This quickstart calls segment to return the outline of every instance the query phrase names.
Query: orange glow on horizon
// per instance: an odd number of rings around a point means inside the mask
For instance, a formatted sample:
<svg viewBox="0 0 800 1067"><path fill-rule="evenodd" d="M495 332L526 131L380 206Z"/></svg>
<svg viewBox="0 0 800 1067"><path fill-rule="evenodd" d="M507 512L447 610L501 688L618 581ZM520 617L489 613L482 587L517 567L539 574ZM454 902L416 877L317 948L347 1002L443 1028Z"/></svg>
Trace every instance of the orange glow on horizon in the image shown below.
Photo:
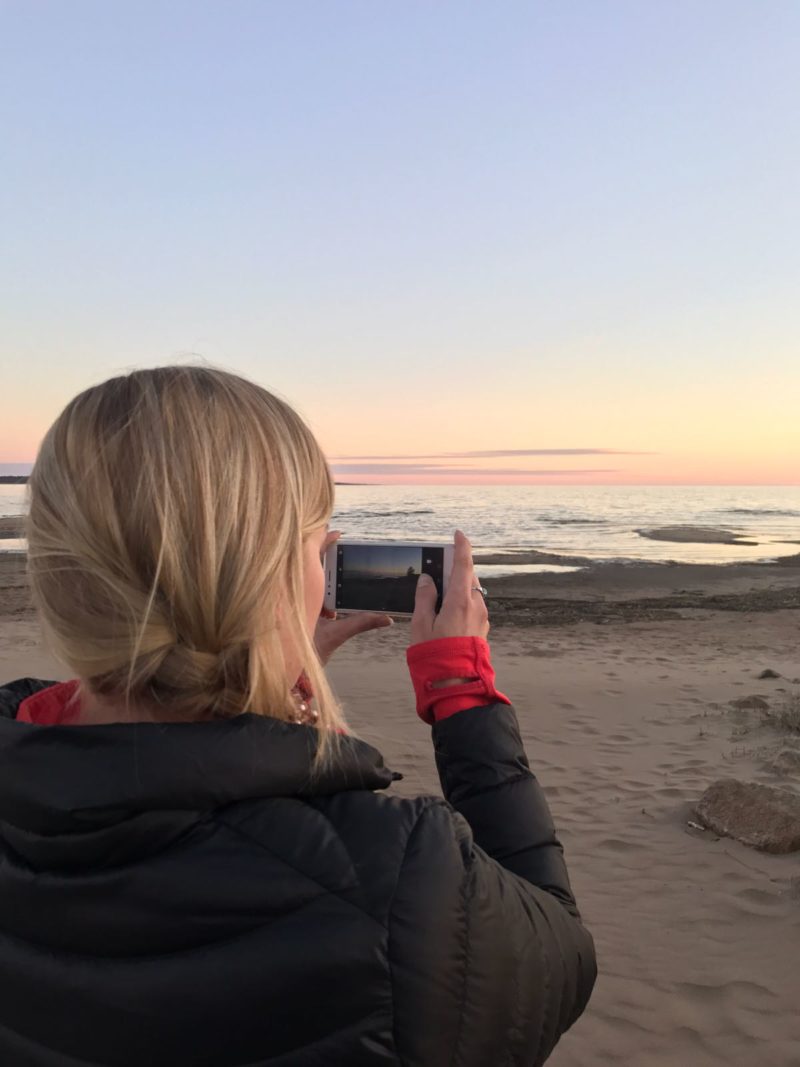
<svg viewBox="0 0 800 1067"><path fill-rule="evenodd" d="M648 477L644 474L641 478L621 477L617 480L601 479L589 480L585 476L571 479L551 477L535 479L504 476L491 479L483 479L479 477L467 477L459 479L448 477L424 479L418 476L364 476L343 478L334 477L337 485L472 485L477 486L510 485L604 486L656 486L660 485L755 486L800 486L800 477L769 477L763 480L734 475L728 478L715 477L711 475L699 476Z"/></svg>

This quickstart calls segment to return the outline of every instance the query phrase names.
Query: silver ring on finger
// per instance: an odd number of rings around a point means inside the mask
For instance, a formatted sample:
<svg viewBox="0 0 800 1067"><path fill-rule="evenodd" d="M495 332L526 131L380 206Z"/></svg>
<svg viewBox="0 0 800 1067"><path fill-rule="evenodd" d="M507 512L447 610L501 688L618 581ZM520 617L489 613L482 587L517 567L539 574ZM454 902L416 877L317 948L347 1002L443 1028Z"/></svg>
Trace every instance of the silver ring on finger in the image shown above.
<svg viewBox="0 0 800 1067"><path fill-rule="evenodd" d="M479 586L472 587L472 592L479 592L485 599L488 594L488 590L481 585L477 585Z"/></svg>

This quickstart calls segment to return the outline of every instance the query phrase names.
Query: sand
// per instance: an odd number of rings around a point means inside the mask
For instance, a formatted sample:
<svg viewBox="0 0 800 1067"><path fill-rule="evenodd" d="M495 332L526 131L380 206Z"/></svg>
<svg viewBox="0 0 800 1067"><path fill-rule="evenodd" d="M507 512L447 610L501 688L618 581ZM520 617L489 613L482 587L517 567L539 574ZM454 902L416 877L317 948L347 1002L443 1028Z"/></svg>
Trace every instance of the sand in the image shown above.
<svg viewBox="0 0 800 1067"><path fill-rule="evenodd" d="M578 902L597 942L600 976L590 1007L549 1060L556 1067L711 1067L796 1067L800 1060L800 1015L797 1011L800 934L800 854L773 857L690 827L691 806L714 779L729 775L800 790L800 770L774 769L776 755L800 747L800 741L764 726L757 712L736 711L730 701L759 694L774 707L800 691L800 569L794 567L604 567L585 573L489 580L493 659L500 687L516 704L532 766L545 787L565 849ZM357 731L383 751L388 764L406 775L394 788L404 794L439 791L427 728L416 718L404 658L408 624L399 621L394 628L359 636L336 655L328 670ZM70 676L41 649L36 622L27 607L20 562L0 564L0 681L28 674L56 679ZM765 667L780 673L777 679L758 679Z"/></svg>
<svg viewBox="0 0 800 1067"><path fill-rule="evenodd" d="M640 536L655 540L689 543L704 543L738 545L755 545L757 541L743 539L741 535L727 527L697 527L684 525L637 530Z"/></svg>

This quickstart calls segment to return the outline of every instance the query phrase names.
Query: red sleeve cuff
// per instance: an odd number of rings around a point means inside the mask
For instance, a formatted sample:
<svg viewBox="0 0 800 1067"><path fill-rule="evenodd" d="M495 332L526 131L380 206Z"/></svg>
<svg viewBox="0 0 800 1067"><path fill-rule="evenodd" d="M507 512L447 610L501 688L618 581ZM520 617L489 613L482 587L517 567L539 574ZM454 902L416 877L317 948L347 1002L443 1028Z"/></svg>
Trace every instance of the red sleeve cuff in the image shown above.
<svg viewBox="0 0 800 1067"><path fill-rule="evenodd" d="M416 696L416 711L425 722L432 724L465 709L499 702L510 704L510 699L495 688L495 674L491 664L489 644L485 639L477 637L450 637L429 640L410 646L405 654ZM435 682L458 677L476 679L467 683L453 686L434 686Z"/></svg>

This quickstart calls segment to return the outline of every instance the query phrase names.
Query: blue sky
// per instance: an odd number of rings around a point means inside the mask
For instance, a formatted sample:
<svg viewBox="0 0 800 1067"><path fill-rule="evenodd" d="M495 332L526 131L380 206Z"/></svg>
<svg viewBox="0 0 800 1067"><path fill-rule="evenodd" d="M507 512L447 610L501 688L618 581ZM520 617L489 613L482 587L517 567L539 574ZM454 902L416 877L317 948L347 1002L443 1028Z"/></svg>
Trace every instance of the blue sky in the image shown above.
<svg viewBox="0 0 800 1067"><path fill-rule="evenodd" d="M80 388L126 369L199 355L250 376L288 397L308 417L330 455L429 455L443 452L557 450L564 473L621 466L587 460L594 449L642 454L619 468L631 481L683 479L788 480L800 453L795 406L800 325L800 145L798 141L800 5L787 2L360 3L332 2L15 3L0 4L0 108L4 255L0 259L0 357L10 419L0 435L0 461L26 461L58 409ZM487 459L481 469L508 469Z"/></svg>

